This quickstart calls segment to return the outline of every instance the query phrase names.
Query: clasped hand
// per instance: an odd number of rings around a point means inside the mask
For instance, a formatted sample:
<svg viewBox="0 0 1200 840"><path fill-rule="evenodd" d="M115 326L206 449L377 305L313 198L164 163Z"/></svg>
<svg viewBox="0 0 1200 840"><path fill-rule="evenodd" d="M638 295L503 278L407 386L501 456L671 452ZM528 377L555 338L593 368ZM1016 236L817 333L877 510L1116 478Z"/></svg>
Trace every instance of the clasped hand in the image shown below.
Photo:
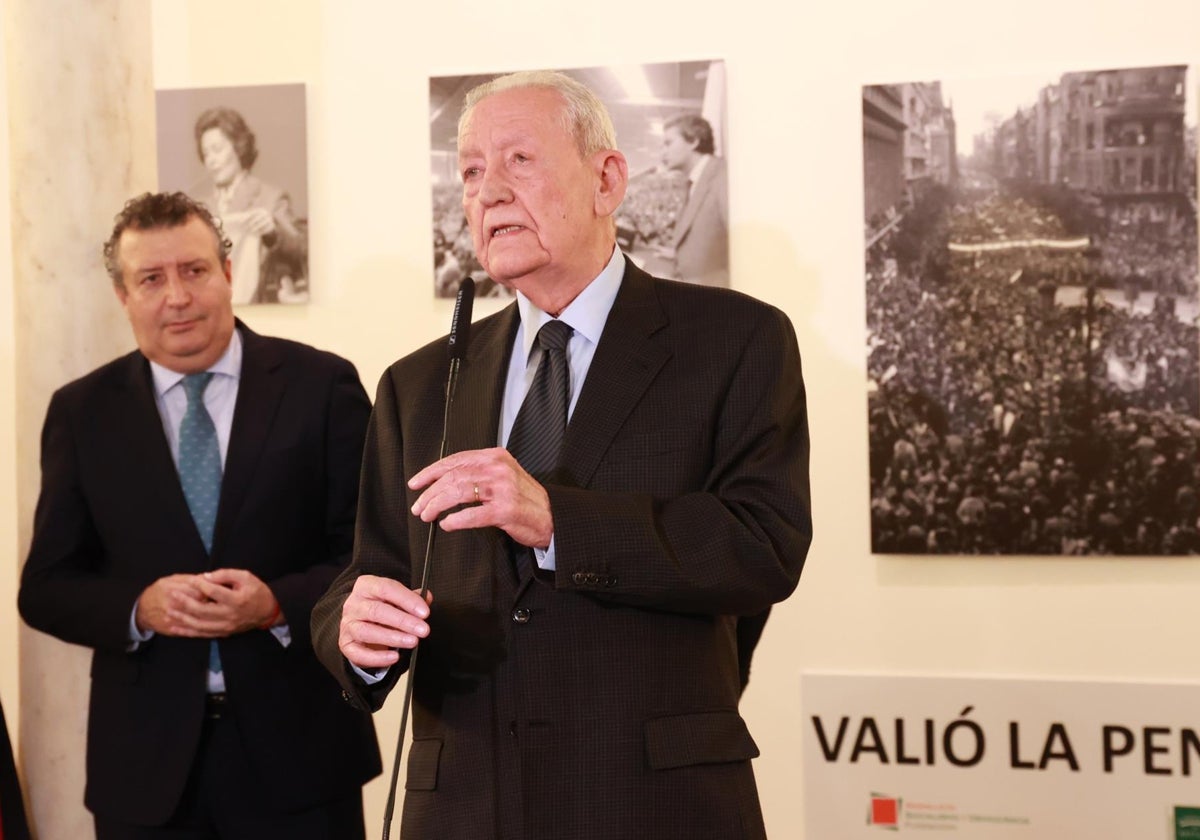
<svg viewBox="0 0 1200 840"><path fill-rule="evenodd" d="M260 627L276 614L277 602L269 587L253 573L243 569L220 569L202 574L177 574L160 578L144 590L137 603L135 620L139 629L169 636L208 638L222 638ZM284 623L286 619L279 615L274 624Z"/></svg>

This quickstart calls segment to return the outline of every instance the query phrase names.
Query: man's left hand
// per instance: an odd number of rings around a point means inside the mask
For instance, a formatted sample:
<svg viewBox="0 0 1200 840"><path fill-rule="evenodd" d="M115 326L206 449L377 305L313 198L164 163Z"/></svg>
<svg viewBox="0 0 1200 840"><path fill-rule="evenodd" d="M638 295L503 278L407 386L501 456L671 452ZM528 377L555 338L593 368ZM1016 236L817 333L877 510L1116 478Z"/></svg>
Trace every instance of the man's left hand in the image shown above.
<svg viewBox="0 0 1200 840"><path fill-rule="evenodd" d="M410 479L407 485L413 490L424 490L413 505L412 513L428 524L455 507L466 506L448 515L440 522L441 529L448 531L485 527L500 527L518 544L539 548L548 548L553 534L553 520L548 496L544 488L523 469L505 448L481 449L455 453L428 466Z"/></svg>

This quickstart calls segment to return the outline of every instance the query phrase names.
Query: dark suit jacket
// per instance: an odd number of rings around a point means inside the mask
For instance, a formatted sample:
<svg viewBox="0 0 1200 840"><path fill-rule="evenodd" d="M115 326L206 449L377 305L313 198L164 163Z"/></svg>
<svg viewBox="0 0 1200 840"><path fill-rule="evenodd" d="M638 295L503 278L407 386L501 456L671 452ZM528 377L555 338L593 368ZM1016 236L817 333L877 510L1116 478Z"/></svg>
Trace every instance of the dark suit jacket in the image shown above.
<svg viewBox="0 0 1200 840"><path fill-rule="evenodd" d="M728 193L725 161L721 158L710 157L681 212L674 226L674 244L676 251L676 268L680 279L704 285L729 286L729 274Z"/></svg>
<svg viewBox="0 0 1200 840"><path fill-rule="evenodd" d="M168 818L177 804L200 739L205 704L208 640L157 636L128 654L130 614L142 590L160 576L226 567L247 568L267 583L279 601L291 631L292 643L285 649L269 631L255 630L219 641L230 705L250 756L263 777L263 798L280 810L310 807L348 792L379 772L380 762L370 719L341 702L339 688L313 656L308 628L313 605L350 558L360 455L370 406L353 366L343 359L293 342L259 336L240 325L244 342L243 362L211 558L206 554L183 495L155 401L149 364L139 351L116 360L55 392L49 405L42 438L42 482L30 555L23 571L19 600L21 614L32 627L94 650L88 732L86 805L93 811L126 822L157 825Z"/></svg>
<svg viewBox="0 0 1200 840"><path fill-rule="evenodd" d="M799 354L791 326L781 312L737 293L654 279L629 264L566 434L561 471L547 486L554 515L557 569L550 579L517 576L507 537L496 528L437 534L431 578L431 634L420 649L402 831L405 840L512 838L527 840L760 839L764 832L750 761L759 752L738 712L739 672L734 615L756 613L787 596L797 583L810 541L807 423ZM338 616L357 574L390 575L414 587L428 530L406 513L415 498L403 482L438 456L446 362L445 343L437 342L396 363L383 376L368 435L354 561L314 611L314 645L353 699L378 707L400 668L370 691L349 671L337 648ZM503 381L519 317L515 305L477 323L460 376L449 438L454 450L495 446Z"/></svg>

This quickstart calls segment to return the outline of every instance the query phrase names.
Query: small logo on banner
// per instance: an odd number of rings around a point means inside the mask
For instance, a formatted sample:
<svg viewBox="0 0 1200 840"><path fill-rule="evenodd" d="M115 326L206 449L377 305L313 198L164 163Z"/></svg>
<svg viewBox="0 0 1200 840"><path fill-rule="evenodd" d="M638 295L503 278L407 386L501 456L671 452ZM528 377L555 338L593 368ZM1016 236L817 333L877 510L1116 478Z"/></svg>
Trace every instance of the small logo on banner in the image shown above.
<svg viewBox="0 0 1200 840"><path fill-rule="evenodd" d="M898 831L902 802L901 798L871 792L867 817L867 825Z"/></svg>
<svg viewBox="0 0 1200 840"><path fill-rule="evenodd" d="M1200 840L1200 807L1188 806L1174 806L1174 840Z"/></svg>

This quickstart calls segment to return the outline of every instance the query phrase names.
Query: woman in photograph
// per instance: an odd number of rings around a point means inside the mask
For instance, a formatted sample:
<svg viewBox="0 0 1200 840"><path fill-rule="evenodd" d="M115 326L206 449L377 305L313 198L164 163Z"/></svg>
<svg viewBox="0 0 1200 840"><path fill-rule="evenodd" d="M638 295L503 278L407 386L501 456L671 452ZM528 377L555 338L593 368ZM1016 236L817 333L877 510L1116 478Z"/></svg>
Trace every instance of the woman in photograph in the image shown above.
<svg viewBox="0 0 1200 840"><path fill-rule="evenodd" d="M250 171L258 156L254 135L238 111L225 107L214 107L203 112L196 121L194 132L198 153L212 181L211 191L199 196L219 219L232 242L233 282L233 303L301 303L308 301L306 223L295 218L288 195L281 189L258 178Z"/></svg>

